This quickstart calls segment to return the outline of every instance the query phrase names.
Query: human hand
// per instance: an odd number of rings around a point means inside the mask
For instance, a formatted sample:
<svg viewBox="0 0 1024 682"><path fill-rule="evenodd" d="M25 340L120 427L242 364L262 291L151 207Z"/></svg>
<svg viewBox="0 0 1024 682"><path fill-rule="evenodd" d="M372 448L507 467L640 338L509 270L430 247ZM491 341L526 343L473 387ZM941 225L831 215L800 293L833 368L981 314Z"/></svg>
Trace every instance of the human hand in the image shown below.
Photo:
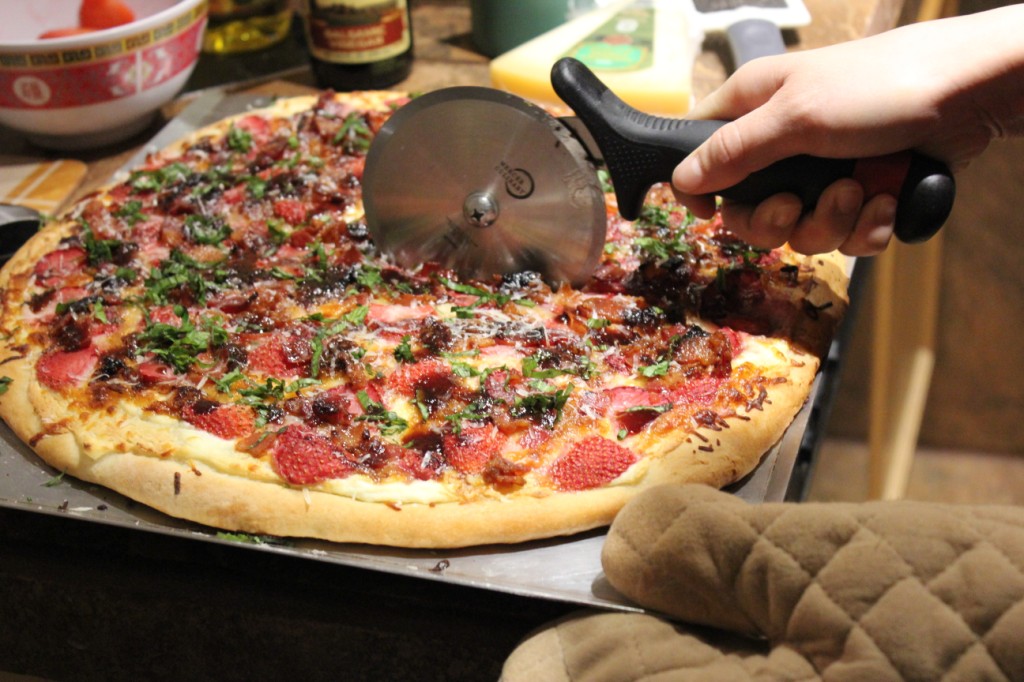
<svg viewBox="0 0 1024 682"><path fill-rule="evenodd" d="M742 66L724 85L697 105L690 117L731 120L678 166L672 179L679 198L701 217L709 217L715 207L712 194L781 159L799 154L841 158L877 156L913 148L947 163L955 171L961 169L994 138L1024 130L1024 53L1018 31L1024 19L1024 5L974 15L910 26L866 39L815 50L758 59ZM804 214L798 197L788 194L775 195L755 206L723 201L722 216L727 227L754 246L775 247L787 241L798 251L814 253L839 249L851 255L873 255L883 250L891 238L897 198L883 193L869 198L858 181L844 178L825 189L813 211Z"/></svg>

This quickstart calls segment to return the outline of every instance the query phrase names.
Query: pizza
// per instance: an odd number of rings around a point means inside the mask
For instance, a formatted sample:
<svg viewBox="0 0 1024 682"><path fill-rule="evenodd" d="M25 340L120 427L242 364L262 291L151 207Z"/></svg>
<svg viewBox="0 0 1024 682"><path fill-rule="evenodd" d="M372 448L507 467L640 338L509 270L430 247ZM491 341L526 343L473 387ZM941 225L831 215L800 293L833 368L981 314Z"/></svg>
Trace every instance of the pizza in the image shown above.
<svg viewBox="0 0 1024 682"><path fill-rule="evenodd" d="M673 480L724 486L748 474L781 436L806 399L820 360L847 305L843 257L753 248L724 231L720 220L696 221L663 187L652 190L639 221L622 221L609 188L607 241L601 263L589 281L580 287L552 284L530 271L471 281L432 262L404 270L375 248L363 220L360 183L366 151L377 129L408 97L398 92L326 93L290 99L213 124L159 152L48 223L0 270L0 414L14 432L56 471L107 487L170 515L229 531L414 547L446 547L513 542L574 533L608 524L623 504L641 489Z"/></svg>

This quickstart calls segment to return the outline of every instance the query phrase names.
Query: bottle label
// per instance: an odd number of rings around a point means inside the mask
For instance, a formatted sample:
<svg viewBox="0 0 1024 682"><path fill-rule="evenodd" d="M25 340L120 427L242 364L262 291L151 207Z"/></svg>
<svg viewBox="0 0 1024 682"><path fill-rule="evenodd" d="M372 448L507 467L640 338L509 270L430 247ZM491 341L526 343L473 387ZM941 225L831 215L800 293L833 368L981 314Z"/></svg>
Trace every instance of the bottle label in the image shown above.
<svg viewBox="0 0 1024 682"><path fill-rule="evenodd" d="M645 3L639 3L618 12L590 35L567 52L565 56L570 56L579 60L592 69L597 70L622 72L642 70L651 66L653 62L655 8Z"/></svg>
<svg viewBox="0 0 1024 682"><path fill-rule="evenodd" d="M411 30L408 24L407 0L393 0L389 3L378 0L310 0L310 13L307 20L307 34L311 55L324 61L342 64L363 64L385 60L400 55L410 48L411 42Z"/></svg>

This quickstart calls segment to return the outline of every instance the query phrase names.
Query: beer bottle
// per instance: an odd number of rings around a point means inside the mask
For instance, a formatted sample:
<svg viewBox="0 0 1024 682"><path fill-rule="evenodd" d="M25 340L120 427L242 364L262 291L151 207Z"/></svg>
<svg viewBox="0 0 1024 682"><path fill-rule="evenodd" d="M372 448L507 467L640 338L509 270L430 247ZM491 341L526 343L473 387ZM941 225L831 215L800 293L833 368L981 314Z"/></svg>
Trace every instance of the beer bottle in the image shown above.
<svg viewBox="0 0 1024 682"><path fill-rule="evenodd" d="M314 76L321 87L343 91L386 88L406 78L411 70L413 55L412 28L408 0L307 0L306 32Z"/></svg>

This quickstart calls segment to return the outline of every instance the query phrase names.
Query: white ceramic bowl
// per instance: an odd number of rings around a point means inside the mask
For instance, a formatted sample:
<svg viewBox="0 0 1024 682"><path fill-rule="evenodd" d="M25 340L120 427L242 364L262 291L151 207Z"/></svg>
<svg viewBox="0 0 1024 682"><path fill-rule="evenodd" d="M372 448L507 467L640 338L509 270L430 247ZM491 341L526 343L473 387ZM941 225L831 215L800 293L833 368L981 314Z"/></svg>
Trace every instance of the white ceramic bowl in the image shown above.
<svg viewBox="0 0 1024 682"><path fill-rule="evenodd" d="M65 150L86 149L124 140L145 128L161 106L173 98L184 85L196 64L206 22L206 0L124 0L135 12L136 20L132 23L86 34L46 40L36 38L46 30L76 26L81 0L2 0L3 10L0 20L0 123L18 131L40 146Z"/></svg>

